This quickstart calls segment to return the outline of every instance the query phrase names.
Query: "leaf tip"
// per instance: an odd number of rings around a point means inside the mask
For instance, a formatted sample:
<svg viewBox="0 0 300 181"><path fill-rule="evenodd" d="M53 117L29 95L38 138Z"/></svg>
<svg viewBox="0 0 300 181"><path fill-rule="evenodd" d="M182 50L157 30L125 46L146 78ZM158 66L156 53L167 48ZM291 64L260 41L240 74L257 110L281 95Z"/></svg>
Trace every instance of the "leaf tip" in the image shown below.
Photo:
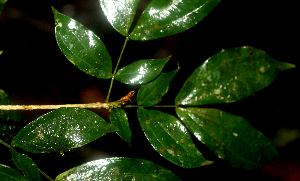
<svg viewBox="0 0 300 181"><path fill-rule="evenodd" d="M280 71L284 71L290 69L292 69L298 67L294 64L288 63L283 63L283 65L280 65L279 68Z"/></svg>
<svg viewBox="0 0 300 181"><path fill-rule="evenodd" d="M286 63L286 68L289 69L296 68L298 66L294 65L296 64Z"/></svg>
<svg viewBox="0 0 300 181"><path fill-rule="evenodd" d="M57 12L57 11L52 5L51 8L53 13Z"/></svg>

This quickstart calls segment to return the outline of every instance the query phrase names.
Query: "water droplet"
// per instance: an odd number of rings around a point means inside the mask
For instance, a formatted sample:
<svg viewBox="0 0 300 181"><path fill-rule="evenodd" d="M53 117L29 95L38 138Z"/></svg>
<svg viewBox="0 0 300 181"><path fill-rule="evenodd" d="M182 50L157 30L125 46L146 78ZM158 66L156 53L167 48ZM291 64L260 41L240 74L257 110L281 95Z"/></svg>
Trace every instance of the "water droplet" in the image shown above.
<svg viewBox="0 0 300 181"><path fill-rule="evenodd" d="M265 71L266 71L264 66L261 66L259 69L259 70L261 73L265 73Z"/></svg>
<svg viewBox="0 0 300 181"><path fill-rule="evenodd" d="M63 151L60 151L60 154L63 158L65 155Z"/></svg>

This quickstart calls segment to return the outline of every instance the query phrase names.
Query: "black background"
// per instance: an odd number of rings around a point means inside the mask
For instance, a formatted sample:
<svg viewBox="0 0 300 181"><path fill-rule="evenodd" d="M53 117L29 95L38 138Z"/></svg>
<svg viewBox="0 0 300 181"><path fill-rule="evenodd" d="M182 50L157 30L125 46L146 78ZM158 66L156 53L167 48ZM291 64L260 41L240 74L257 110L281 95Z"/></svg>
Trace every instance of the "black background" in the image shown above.
<svg viewBox="0 0 300 181"><path fill-rule="evenodd" d="M97 0L51 0L35 1L9 0L6 4L0 18L0 50L5 50L0 59L0 88L10 94L15 104L57 104L82 103L104 101L109 88L110 80L101 80L90 76L80 71L68 61L59 49L56 43L54 31L54 21L51 6L78 21L98 35L106 46L115 65L121 50L125 38L117 33L111 26L106 19ZM181 69L175 77L168 92L163 99L161 104L174 104L174 99L186 79L196 67L222 49L249 45L263 50L279 61L293 63L299 67L298 59L299 45L299 16L296 1L287 2L266 0L223 0L207 17L194 27L182 33L157 40L145 41L128 41L120 66L121 67L140 59L153 58L163 58L172 54L171 60L167 64L163 71L167 72L175 69L178 61ZM250 171L234 168L226 162L219 159L211 153L206 147L195 140L196 145L209 160L216 160L214 164L194 169L183 169L175 165L171 164L154 151L152 147L143 134L136 118L136 109L126 109L132 132L132 138L131 147L114 133L108 134L89 144L66 153L62 158L59 153L41 154L29 154L36 163L38 167L53 178L63 171L88 161L115 156L147 159L171 170L183 180L217 180L221 179L242 180L262 179L267 180L296 180L300 178L299 138L286 145L277 148L281 156L260 169ZM273 140L280 129L295 129L299 132L300 127L298 115L299 107L299 68L281 72L271 85L246 99L230 104L210 105L205 107L219 108L231 113L244 117L254 126L265 134L269 139ZM117 100L132 90L137 91L140 87L136 85L125 85L115 81L112 92L111 100ZM28 123L48 111L20 111L23 120ZM0 145L1 154L0 159L0 164L12 165L11 157L6 147ZM148 2L142 1L139 7L138 13L142 12ZM109 117L106 111L92 110L104 117ZM165 109L161 111L174 114L174 109Z"/></svg>

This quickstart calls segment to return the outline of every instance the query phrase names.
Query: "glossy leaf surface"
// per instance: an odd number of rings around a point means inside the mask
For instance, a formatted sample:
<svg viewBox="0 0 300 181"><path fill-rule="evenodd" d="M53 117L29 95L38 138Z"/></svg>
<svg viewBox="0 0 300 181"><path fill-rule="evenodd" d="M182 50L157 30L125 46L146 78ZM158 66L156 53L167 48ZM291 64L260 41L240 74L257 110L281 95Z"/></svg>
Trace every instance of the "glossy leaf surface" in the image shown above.
<svg viewBox="0 0 300 181"><path fill-rule="evenodd" d="M135 15L137 7L139 3L139 0L99 0L103 11L111 25L115 28L114 29L124 36L127 36Z"/></svg>
<svg viewBox="0 0 300 181"><path fill-rule="evenodd" d="M152 0L139 19L136 25L130 35L130 39L135 40L148 40L160 38L179 33L184 31L192 27L198 23L206 16L211 12L211 10L221 2L221 0L158 0Z"/></svg>
<svg viewBox="0 0 300 181"><path fill-rule="evenodd" d="M132 180L151 181L155 180L160 181L164 181L169 180L176 181L181 180L177 176L170 171L158 165L146 160L141 159L119 158L109 158L105 159L101 159L89 162L71 169L57 176L56 181L69 180Z"/></svg>
<svg viewBox="0 0 300 181"><path fill-rule="evenodd" d="M115 126L119 131L117 131L117 134L123 139L130 144L131 138L131 132L128 121L128 118L125 111L121 108L117 108L119 109L113 109L111 112L110 118L111 124Z"/></svg>
<svg viewBox="0 0 300 181"><path fill-rule="evenodd" d="M11 149L12 157L13 161L17 168L21 170L24 174L27 179L34 181L41 181L41 179L39 171L36 165L33 160L29 157L17 152L17 151Z"/></svg>
<svg viewBox="0 0 300 181"><path fill-rule="evenodd" d="M55 35L57 43L59 47L68 60L81 70L89 75L104 79L111 78L112 76L112 62L109 54L105 46L98 36L94 34L91 30L89 30L81 24L75 20L63 14L62 14L52 7L52 10L54 15L56 27L55 28Z"/></svg>
<svg viewBox="0 0 300 181"><path fill-rule="evenodd" d="M118 131L115 127L108 123L98 115L91 111L80 108L60 108L42 116L30 123L19 132L14 138L12 142L12 146L16 146L21 148L27 151L37 153L43 153L61 151L61 152L70 150L70 149L79 147L93 141L106 134L111 132Z"/></svg>
<svg viewBox="0 0 300 181"><path fill-rule="evenodd" d="M168 61L171 57L170 55L169 57L162 59L150 59L140 60L126 66L120 69L117 73L115 77L115 79L126 84L141 84L146 83L153 80L154 79L159 75L164 66Z"/></svg>
<svg viewBox="0 0 300 181"><path fill-rule="evenodd" d="M198 105L220 103L228 103L243 99L268 86L275 78L280 71L296 67L294 65L277 61L265 52L265 51L247 46L243 47L240 47L223 50L219 52L212 57L206 60L202 65L198 67L186 81L175 99L175 104L186 105Z"/></svg>
<svg viewBox="0 0 300 181"><path fill-rule="evenodd" d="M152 82L145 85L142 85L137 95L137 101L138 105L151 106L155 105L156 104L161 101L162 97L166 94L169 88L169 84L170 84L173 78L178 71L179 70L174 70L174 71L167 73L161 73L158 78L153 81Z"/></svg>
<svg viewBox="0 0 300 181"><path fill-rule="evenodd" d="M1 139L7 142L10 142L14 135L17 134L18 130L22 127L21 122L21 118L18 112L19 111L4 110L0 110L0 139ZM11 105L13 104L9 95L2 90L0 88L0 105Z"/></svg>
<svg viewBox="0 0 300 181"><path fill-rule="evenodd" d="M155 150L165 158L171 162L182 167L187 168L194 168L209 164L212 163L205 159L200 152L195 146L192 140L190 135L185 127L181 122L171 115L159 111L153 110L149 110L142 108L138 108L137 116L140 124L147 138Z"/></svg>
<svg viewBox="0 0 300 181"><path fill-rule="evenodd" d="M20 173L14 169L9 167L9 166L4 165L0 164L0 175L1 181L25 181L29 180L24 177L22 177Z"/></svg>
<svg viewBox="0 0 300 181"><path fill-rule="evenodd" d="M209 147L209 149L221 158L226 160L236 167L247 169L255 169L261 167L266 163L278 155L277 151L270 141L259 131L252 126L248 121L241 117L216 109L190 107L188 108L177 108L176 111L178 115L186 126L195 136L199 140Z"/></svg>

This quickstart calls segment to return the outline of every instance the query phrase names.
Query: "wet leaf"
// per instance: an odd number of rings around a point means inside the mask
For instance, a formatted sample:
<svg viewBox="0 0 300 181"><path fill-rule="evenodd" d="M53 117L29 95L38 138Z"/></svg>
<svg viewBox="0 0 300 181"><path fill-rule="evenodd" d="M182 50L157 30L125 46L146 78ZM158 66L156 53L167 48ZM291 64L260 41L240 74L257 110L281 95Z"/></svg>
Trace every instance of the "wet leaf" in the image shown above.
<svg viewBox="0 0 300 181"><path fill-rule="evenodd" d="M75 20L63 14L62 14L52 7L56 25L55 30L55 35L57 43L59 47L68 60L81 70L90 75L98 78L107 79L112 77L112 62L109 54L105 46L98 36L91 31Z"/></svg>
<svg viewBox="0 0 300 181"><path fill-rule="evenodd" d="M179 70L174 70L174 71L167 73L161 73L161 75L156 79L150 83L146 84L147 85L142 85L137 95L137 101L138 105L151 106L152 106L156 104L161 101L162 97L166 94L169 88L169 84L170 84L173 78L178 71Z"/></svg>
<svg viewBox="0 0 300 181"><path fill-rule="evenodd" d="M136 11L137 7L139 3L139 0L99 0L103 11L111 25L115 28L114 29L124 36L128 36L129 30L132 24Z"/></svg>
<svg viewBox="0 0 300 181"><path fill-rule="evenodd" d="M22 177L20 173L14 169L9 167L9 166L4 165L0 164L0 175L1 181L26 181L28 180L24 177Z"/></svg>
<svg viewBox="0 0 300 181"><path fill-rule="evenodd" d="M4 110L0 110L0 139L1 139L7 142L10 142L11 140L17 133L22 126L21 122L21 118L18 112L19 111ZM0 88L0 105L12 105L13 103L11 100L10 96L2 90Z"/></svg>
<svg viewBox="0 0 300 181"><path fill-rule="evenodd" d="M5 4L7 1L8 0L1 0L0 3L0 16L1 14ZM0 54L1 56L1 52L0 50Z"/></svg>
<svg viewBox="0 0 300 181"><path fill-rule="evenodd" d="M167 180L178 181L180 180L175 174L168 170L156 164L146 160L141 159L123 158L108 158L106 159L101 159L89 162L71 169L57 176L55 180L59 181L66 180L136 180L151 181L155 180L160 181Z"/></svg>
<svg viewBox="0 0 300 181"><path fill-rule="evenodd" d="M13 161L17 168L21 170L24 174L27 179L34 181L41 181L41 179L39 171L36 165L32 159L26 155L26 156L12 149L11 148L12 157Z"/></svg>
<svg viewBox="0 0 300 181"><path fill-rule="evenodd" d="M110 118L111 124L115 126L119 131L117 131L117 134L123 139L129 143L130 146L131 136L131 131L129 126L128 119L126 113L123 109L119 108L117 109L113 109L111 112Z"/></svg>
<svg viewBox="0 0 300 181"><path fill-rule="evenodd" d="M202 65L198 67L186 81L175 99L175 104L186 105L198 105L220 103L227 103L237 101L247 97L264 88L270 84L275 78L279 72L295 67L294 65L277 61L264 51L248 46L240 47L223 50L219 52L212 57L206 60Z"/></svg>
<svg viewBox="0 0 300 181"><path fill-rule="evenodd" d="M171 162L182 167L187 168L194 168L209 164L212 163L205 159L200 152L195 146L192 140L190 135L187 130L181 122L171 115L159 111L153 110L149 110L142 108L138 108L137 116L141 126L147 138L155 150L165 158Z"/></svg>
<svg viewBox="0 0 300 181"><path fill-rule="evenodd" d="M12 146L16 146L21 148L27 151L35 153L61 152L68 151L73 148L81 147L81 146L93 141L106 134L111 132L118 131L115 127L108 123L98 115L91 111L80 108L60 108L42 116L30 123L19 132L14 138L12 142Z"/></svg>
<svg viewBox="0 0 300 181"><path fill-rule="evenodd" d="M179 0L170 0L166 1L158 0L152 0L139 19L136 25L133 30L130 34L130 39L135 40L148 40L160 38L179 33L184 31L194 26L202 20L206 16L211 12L213 8L219 4L222 0Z"/></svg>
<svg viewBox="0 0 300 181"><path fill-rule="evenodd" d="M164 66L168 61L171 57L170 55L169 57L162 59L150 59L140 60L135 62L120 69L117 73L115 77L115 79L126 84L141 84L146 83L153 80L154 79L159 75Z"/></svg>
<svg viewBox="0 0 300 181"><path fill-rule="evenodd" d="M177 108L176 111L178 115L187 128L194 134L196 138L209 147L209 149L221 158L226 160L236 167L247 169L255 169L263 166L267 162L275 158L278 154L275 148L269 140L269 139L251 125L248 121L241 117L216 109L199 108L193 107L189 107L187 108Z"/></svg>

